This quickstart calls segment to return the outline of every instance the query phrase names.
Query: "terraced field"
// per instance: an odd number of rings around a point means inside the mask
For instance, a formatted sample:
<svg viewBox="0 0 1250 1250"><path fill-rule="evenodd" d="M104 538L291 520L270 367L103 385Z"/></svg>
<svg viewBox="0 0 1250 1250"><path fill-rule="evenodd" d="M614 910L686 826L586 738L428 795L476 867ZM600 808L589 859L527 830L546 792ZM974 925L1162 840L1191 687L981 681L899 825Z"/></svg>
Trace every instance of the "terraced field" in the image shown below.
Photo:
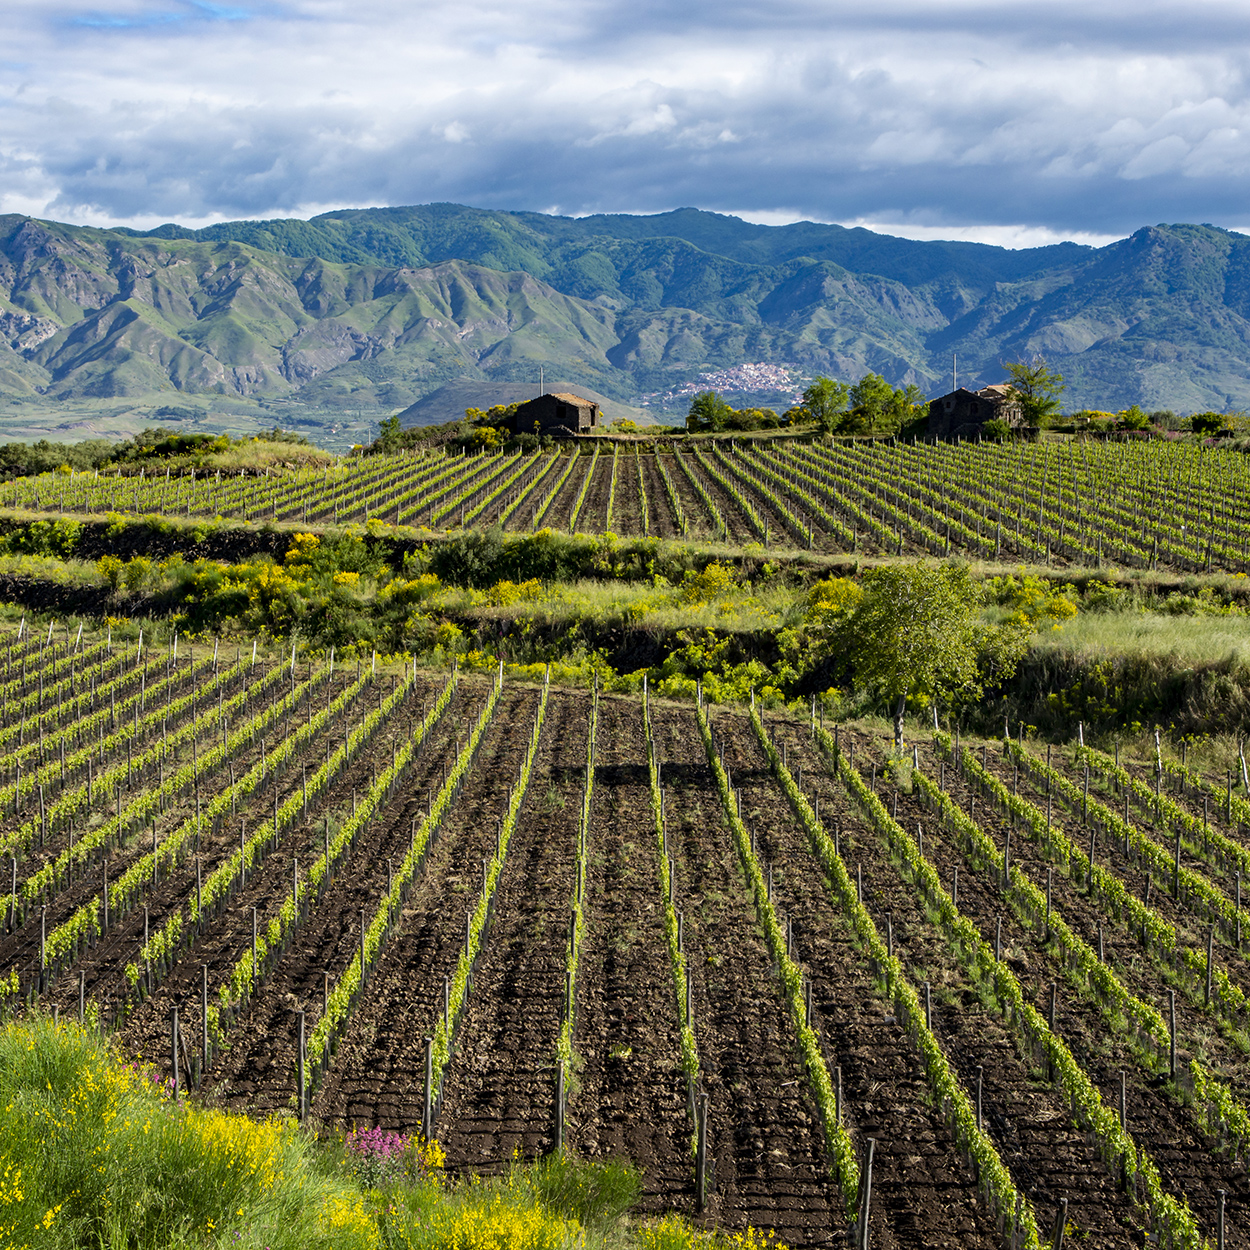
<svg viewBox="0 0 1250 1250"><path fill-rule="evenodd" d="M562 1147L589 1156L626 1155L644 1166L644 1208L686 1210L730 1227L771 1227L791 1246L840 1246L866 1222L869 1245L885 1247L1051 1244L1060 1210L1076 1245L1202 1244L1225 1218L1225 1245L1245 1247L1247 1097L1243 871L1250 867L1250 813L1240 787L1175 766L1150 774L1076 745L1047 754L1018 743L917 742L910 768L886 759L872 739L790 718L503 682L500 675L441 673L196 645L150 651L58 630L0 640L0 828L9 885L0 950L7 1004L85 1016L177 1079L249 1112L293 1111L320 1123L432 1132L454 1171L488 1172Z"/></svg>

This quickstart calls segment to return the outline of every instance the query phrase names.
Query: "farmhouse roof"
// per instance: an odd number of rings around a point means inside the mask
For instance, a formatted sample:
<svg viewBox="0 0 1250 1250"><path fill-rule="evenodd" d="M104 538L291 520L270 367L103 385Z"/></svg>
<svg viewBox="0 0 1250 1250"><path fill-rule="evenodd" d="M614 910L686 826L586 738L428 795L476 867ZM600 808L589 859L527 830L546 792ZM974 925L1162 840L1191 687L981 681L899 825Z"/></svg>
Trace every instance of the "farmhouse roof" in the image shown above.
<svg viewBox="0 0 1250 1250"><path fill-rule="evenodd" d="M569 403L581 406L595 406L593 401L571 393L551 393L553 398Z"/></svg>

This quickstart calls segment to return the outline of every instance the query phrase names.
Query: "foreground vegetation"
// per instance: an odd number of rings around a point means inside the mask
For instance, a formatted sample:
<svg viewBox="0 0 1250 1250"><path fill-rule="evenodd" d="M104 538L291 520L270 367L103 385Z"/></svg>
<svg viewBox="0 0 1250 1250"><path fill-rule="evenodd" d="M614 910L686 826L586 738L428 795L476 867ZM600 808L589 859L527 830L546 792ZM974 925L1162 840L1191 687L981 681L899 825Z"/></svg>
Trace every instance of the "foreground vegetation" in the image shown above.
<svg viewBox="0 0 1250 1250"><path fill-rule="evenodd" d="M13 1248L151 1250L178 1247L284 1250L402 1248L406 1250L543 1250L577 1246L646 1250L725 1249L779 1245L753 1233L720 1235L696 1230L676 1217L643 1224L626 1217L638 1191L638 1173L626 1163L588 1164L566 1156L514 1167L502 1178L457 1184L443 1177L438 1144L376 1130L319 1138L287 1117L261 1122L172 1095L141 1063L125 1063L96 1033L37 1015L0 1027L0 1242Z"/></svg>

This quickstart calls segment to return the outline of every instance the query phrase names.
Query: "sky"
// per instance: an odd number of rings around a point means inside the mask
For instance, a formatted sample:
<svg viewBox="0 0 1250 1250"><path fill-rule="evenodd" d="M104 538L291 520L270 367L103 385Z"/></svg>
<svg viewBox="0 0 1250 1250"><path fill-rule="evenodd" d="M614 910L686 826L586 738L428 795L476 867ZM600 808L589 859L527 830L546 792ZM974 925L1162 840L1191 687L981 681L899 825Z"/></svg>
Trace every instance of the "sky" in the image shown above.
<svg viewBox="0 0 1250 1250"><path fill-rule="evenodd" d="M802 219L856 225L915 238L960 238L1022 247L1066 239L1101 244L1156 222L1202 222L1250 230L1250 14L1247 2L1120 0L854 0L508 0L4 0L0 53L0 210L87 224L140 226L315 214L333 208L444 202L561 213L658 212L689 205L772 225Z"/></svg>

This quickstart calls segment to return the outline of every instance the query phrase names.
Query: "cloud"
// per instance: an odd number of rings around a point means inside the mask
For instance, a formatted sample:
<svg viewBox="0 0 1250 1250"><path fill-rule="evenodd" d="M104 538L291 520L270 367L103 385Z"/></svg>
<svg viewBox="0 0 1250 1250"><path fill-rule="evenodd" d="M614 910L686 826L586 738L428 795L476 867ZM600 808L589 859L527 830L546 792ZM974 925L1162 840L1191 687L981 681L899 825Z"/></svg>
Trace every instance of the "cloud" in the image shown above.
<svg viewBox="0 0 1250 1250"><path fill-rule="evenodd" d="M647 0L431 0L417 7L405 0L111 0L9 0L0 87L0 209L106 224L303 214L314 208L454 200L483 206L568 212L659 211L686 204L772 219L801 217L984 239L1113 237L1161 219L1250 224L1250 62L1241 4L1080 3L985 0L936 5L927 0L782 0L775 5Z"/></svg>

